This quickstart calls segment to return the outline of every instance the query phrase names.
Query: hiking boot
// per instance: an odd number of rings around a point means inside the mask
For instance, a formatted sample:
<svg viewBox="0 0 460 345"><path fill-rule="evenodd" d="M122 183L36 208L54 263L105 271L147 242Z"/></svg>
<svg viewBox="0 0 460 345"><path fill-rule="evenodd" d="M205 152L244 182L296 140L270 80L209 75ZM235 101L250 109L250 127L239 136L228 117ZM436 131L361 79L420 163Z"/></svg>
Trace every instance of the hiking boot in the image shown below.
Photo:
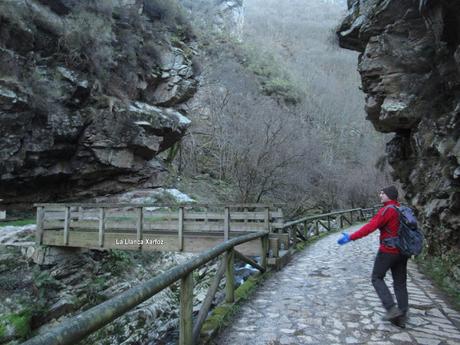
<svg viewBox="0 0 460 345"><path fill-rule="evenodd" d="M407 319L405 315L403 315L396 318L390 320L391 323L396 326L403 329L406 328L406 321Z"/></svg>
<svg viewBox="0 0 460 345"><path fill-rule="evenodd" d="M398 318L403 315L403 312L395 305L393 305L386 313L383 318L383 320L388 321Z"/></svg>

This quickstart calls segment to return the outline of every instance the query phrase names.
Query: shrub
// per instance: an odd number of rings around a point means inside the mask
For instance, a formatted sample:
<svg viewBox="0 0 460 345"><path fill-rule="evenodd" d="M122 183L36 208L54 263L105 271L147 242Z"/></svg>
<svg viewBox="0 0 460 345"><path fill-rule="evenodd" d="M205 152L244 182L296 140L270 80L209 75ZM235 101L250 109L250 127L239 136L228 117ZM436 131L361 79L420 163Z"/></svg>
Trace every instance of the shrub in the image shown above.
<svg viewBox="0 0 460 345"><path fill-rule="evenodd" d="M86 302L87 302L91 305L96 305L106 300L105 296L101 295L100 293L106 286L106 282L105 278L101 277L97 277L96 279L88 284L86 291Z"/></svg>
<svg viewBox="0 0 460 345"><path fill-rule="evenodd" d="M45 271L40 271L37 267L33 273L33 280L34 284L38 291L38 296L41 301L45 300L53 291L61 288L62 284L53 277L49 275L49 272Z"/></svg>
<svg viewBox="0 0 460 345"><path fill-rule="evenodd" d="M110 70L114 63L114 54L112 44L114 37L111 22L109 19L92 12L87 9L82 9L72 13L69 17L68 23L64 35L60 38L59 43L61 49L65 52L64 56L66 63L69 67L85 70L96 76L100 80L104 81L108 79L110 75Z"/></svg>
<svg viewBox="0 0 460 345"><path fill-rule="evenodd" d="M155 20L159 20L163 21L167 25L175 27L187 38L192 34L192 30L186 14L184 9L177 0L145 0L144 3L144 12L150 19Z"/></svg>
<svg viewBox="0 0 460 345"><path fill-rule="evenodd" d="M295 104L301 101L301 92L295 85L273 56L267 52L262 52L256 47L249 45L240 45L240 58L244 65L252 72L259 77L262 92L270 96L277 96L284 100L287 103Z"/></svg>
<svg viewBox="0 0 460 345"><path fill-rule="evenodd" d="M64 32L59 39L59 47L62 59L69 68L79 70L88 74L100 87L92 91L114 96L123 100L137 98L139 94L139 75L149 76L157 67L160 59L158 48L159 42L164 35L164 25L170 26L169 31L173 31L174 42L177 46L192 32L183 10L177 1L155 0L145 1L144 15L140 14L135 7L113 7L112 1L107 0L100 2L86 1L72 9L71 14L66 17Z"/></svg>
<svg viewBox="0 0 460 345"><path fill-rule="evenodd" d="M294 104L300 102L300 97L299 93L296 89L292 82L286 79L280 78L272 78L264 82L262 88L264 92L268 95L278 95L282 97L286 102Z"/></svg>
<svg viewBox="0 0 460 345"><path fill-rule="evenodd" d="M120 250L111 250L103 265L104 271L108 271L115 275L120 275L124 272L131 266L132 262L131 256L127 252Z"/></svg>

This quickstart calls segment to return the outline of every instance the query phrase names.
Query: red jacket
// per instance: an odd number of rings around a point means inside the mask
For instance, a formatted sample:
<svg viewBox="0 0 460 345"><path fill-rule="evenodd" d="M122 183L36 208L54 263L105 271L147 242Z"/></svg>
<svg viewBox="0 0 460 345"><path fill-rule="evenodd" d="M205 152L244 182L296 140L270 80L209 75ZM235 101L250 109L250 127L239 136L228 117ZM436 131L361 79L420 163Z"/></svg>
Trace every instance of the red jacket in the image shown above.
<svg viewBox="0 0 460 345"><path fill-rule="evenodd" d="M386 253L398 254L399 250L396 248L390 248L383 245L382 241L386 238L393 237L397 237L399 225L399 215L397 211L392 207L386 207L392 205L398 206L400 205L397 201L391 200L384 203L384 207L382 207L372 219L365 225L350 235L350 240L356 240L366 236L371 233L380 228L380 244L379 251Z"/></svg>

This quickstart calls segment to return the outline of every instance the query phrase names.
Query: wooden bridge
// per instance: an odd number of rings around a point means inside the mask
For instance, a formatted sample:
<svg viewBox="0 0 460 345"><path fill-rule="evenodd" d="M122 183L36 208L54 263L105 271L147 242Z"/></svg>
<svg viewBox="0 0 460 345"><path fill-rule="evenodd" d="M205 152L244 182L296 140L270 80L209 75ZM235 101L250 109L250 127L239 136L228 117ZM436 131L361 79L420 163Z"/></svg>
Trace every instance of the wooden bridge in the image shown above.
<svg viewBox="0 0 460 345"><path fill-rule="evenodd" d="M248 204L242 205L208 205L200 204L176 206L172 205L106 204L38 204L37 209L37 242L44 245L78 247L97 249L115 249L153 251L171 251L199 253L224 241L252 231L264 230L270 233L271 249L277 253L276 247L288 247L288 235L274 233L283 226L283 217L281 209L273 205ZM237 247L240 251L248 255L260 255L259 242L251 241Z"/></svg>
<svg viewBox="0 0 460 345"><path fill-rule="evenodd" d="M235 299L234 261L235 257L253 266L262 272L266 271L269 264L276 265L291 252L294 245L320 233L321 229L328 231L342 228L345 222L351 225L354 221L366 219L375 213L375 208L347 210L305 217L285 223L279 205L246 204L232 205L192 205L168 206L128 204L37 204L37 231L36 240L38 244L63 247L80 247L98 249L116 249L151 251L183 251L200 253L191 260L143 283L70 319L24 343L28 345L45 344L73 344L99 329L180 279L180 329L179 345L193 345L199 340L201 328L207 316L222 277L226 275L226 303L233 303ZM221 254L223 258L198 315L193 322L192 316L193 294L193 272ZM248 256L259 256L258 262Z"/></svg>

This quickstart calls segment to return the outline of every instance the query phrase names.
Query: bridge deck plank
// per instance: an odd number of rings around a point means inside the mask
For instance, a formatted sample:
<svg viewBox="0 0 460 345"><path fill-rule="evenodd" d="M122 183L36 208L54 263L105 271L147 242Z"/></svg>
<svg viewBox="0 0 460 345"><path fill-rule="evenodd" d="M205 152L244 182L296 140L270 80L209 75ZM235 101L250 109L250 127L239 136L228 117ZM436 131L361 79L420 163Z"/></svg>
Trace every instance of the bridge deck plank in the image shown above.
<svg viewBox="0 0 460 345"><path fill-rule="evenodd" d="M177 237L177 232L155 231L143 231L143 244L140 250L137 240L137 232L112 231L105 228L103 245L100 247L99 236L99 232L94 229L81 229L77 231L71 229L68 234L69 238L68 247L79 247L93 249L116 249L131 250L154 251L179 251ZM184 232L183 252L198 253L222 243L224 239L224 234L221 230L220 232L204 232L200 233L196 232ZM44 231L43 242L44 245L58 246L64 246L64 230L60 230ZM236 247L237 250L248 256L256 256L260 255L260 240L255 240L242 244ZM287 248L288 234L270 234L271 239L277 238L279 241L270 241L277 244L281 241ZM234 238L248 232L230 232L230 238ZM271 252L275 253L278 251L273 248Z"/></svg>

